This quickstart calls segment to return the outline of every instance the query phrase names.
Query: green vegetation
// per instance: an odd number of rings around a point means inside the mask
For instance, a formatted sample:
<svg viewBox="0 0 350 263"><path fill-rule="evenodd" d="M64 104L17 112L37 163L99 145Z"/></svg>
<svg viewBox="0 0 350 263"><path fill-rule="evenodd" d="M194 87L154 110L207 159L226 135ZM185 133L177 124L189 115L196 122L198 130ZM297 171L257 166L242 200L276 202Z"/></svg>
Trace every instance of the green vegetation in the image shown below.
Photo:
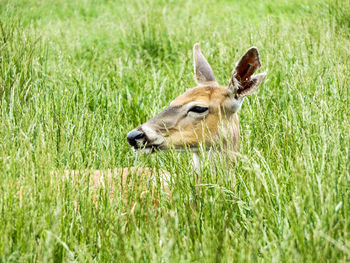
<svg viewBox="0 0 350 263"><path fill-rule="evenodd" d="M0 262L93 262L127 261L144 262L348 262L350 258L350 60L350 1L309 1L305 0L241 1L170 1L154 0L148 1L0 0ZM257 94L245 101L240 113L242 140L237 165L232 167L237 181L235 186L233 176L225 176L221 169L212 175L208 162L203 171L202 191L199 199L195 193L195 179L190 154L160 153L149 156L135 156L125 140L127 132L166 107L172 99L194 85L192 67L192 48L195 41L200 43L221 84L227 83L235 63L248 47L257 45L261 55L262 71L268 71L268 76ZM51 171L67 169L101 169L127 166L154 167L170 171L173 175L173 198L167 199L157 187L160 198L158 206L149 198L140 198L140 193L131 189L127 195L133 206L117 198L111 199L109 187L98 192L97 202L92 201L92 188L87 174L83 174L74 184Z"/></svg>

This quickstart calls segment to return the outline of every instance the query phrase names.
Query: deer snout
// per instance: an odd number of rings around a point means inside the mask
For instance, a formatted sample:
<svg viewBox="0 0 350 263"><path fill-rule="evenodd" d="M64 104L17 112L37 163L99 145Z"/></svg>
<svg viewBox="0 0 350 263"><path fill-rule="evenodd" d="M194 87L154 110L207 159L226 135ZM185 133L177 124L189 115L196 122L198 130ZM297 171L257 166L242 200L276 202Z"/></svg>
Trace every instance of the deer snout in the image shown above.
<svg viewBox="0 0 350 263"><path fill-rule="evenodd" d="M136 150L142 149L149 150L153 150L149 152L153 152L158 149L159 149L163 146L164 142L164 140L163 136L153 129L150 124L146 123L130 131L127 135L127 139L130 145Z"/></svg>
<svg viewBox="0 0 350 263"><path fill-rule="evenodd" d="M127 139L129 143L132 147L137 148L140 146L138 145L143 143L141 142L145 139L146 135L144 132L133 129L135 130L133 130L127 134Z"/></svg>

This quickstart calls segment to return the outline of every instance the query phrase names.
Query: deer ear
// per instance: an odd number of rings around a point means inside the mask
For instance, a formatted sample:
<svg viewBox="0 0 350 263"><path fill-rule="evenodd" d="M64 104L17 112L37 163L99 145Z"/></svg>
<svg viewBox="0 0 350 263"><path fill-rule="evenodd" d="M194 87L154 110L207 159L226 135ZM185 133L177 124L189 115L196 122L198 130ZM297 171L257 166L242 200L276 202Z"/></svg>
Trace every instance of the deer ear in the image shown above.
<svg viewBox="0 0 350 263"><path fill-rule="evenodd" d="M257 48L253 47L247 51L237 63L232 75L229 85L229 89L231 89L237 98L242 97L248 96L255 92L265 77L267 73L263 73L253 76L252 76L256 70L260 68L261 65Z"/></svg>
<svg viewBox="0 0 350 263"><path fill-rule="evenodd" d="M216 80L213 71L211 67L205 58L200 47L200 43L196 43L194 46L193 50L194 66L194 71L196 76L196 80L197 84L202 85L204 85L212 82L216 83Z"/></svg>

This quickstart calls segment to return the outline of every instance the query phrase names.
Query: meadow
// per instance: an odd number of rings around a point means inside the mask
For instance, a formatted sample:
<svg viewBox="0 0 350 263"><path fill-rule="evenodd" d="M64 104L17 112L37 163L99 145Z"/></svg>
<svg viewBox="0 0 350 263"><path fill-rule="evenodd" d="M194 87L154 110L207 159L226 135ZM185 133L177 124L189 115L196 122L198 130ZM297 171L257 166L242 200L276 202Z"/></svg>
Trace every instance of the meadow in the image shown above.
<svg viewBox="0 0 350 263"><path fill-rule="evenodd" d="M0 262L350 262L350 2L346 0L325 1L307 0L238 1L132 0L128 1L60 0L0 0ZM163 152L150 155L134 155L126 140L127 132L161 111L178 95L195 85L192 64L192 46L199 42L221 85L227 84L236 61L251 45L259 48L262 65L260 72L267 71L268 75L256 94L245 101L239 114L242 139L236 164L231 167L234 175L228 176L221 171L222 163L213 164L205 159L200 196L196 195L196 184L190 153ZM88 174L83 173L75 182L51 172L67 169L103 169L129 166L152 167L169 171L172 175L172 198L166 197L157 185L158 204L131 188L127 194L129 203L119 198L111 198L110 186L98 191L96 199L92 200L93 191ZM219 167L216 173L212 173L211 165ZM134 176L142 184L148 183Z"/></svg>

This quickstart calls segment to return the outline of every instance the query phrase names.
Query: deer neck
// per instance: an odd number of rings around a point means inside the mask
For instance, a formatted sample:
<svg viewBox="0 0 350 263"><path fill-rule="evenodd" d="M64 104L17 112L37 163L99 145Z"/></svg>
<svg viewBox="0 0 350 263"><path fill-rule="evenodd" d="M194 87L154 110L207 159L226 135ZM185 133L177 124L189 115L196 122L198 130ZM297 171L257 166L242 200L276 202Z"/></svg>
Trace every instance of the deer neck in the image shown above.
<svg viewBox="0 0 350 263"><path fill-rule="evenodd" d="M217 147L213 147L206 149L206 153L200 152L193 152L193 165L194 169L198 175L200 175L203 163L203 159L206 157L208 158L210 163L217 161L224 163L225 167L229 168L236 161L235 156L238 148L240 135L239 128L239 122L237 112L233 116L223 121L219 129L219 138L217 138L220 142Z"/></svg>
<svg viewBox="0 0 350 263"><path fill-rule="evenodd" d="M201 173L201 165L202 163L200 155L198 152L193 152L192 154L193 166L196 173L200 175Z"/></svg>

